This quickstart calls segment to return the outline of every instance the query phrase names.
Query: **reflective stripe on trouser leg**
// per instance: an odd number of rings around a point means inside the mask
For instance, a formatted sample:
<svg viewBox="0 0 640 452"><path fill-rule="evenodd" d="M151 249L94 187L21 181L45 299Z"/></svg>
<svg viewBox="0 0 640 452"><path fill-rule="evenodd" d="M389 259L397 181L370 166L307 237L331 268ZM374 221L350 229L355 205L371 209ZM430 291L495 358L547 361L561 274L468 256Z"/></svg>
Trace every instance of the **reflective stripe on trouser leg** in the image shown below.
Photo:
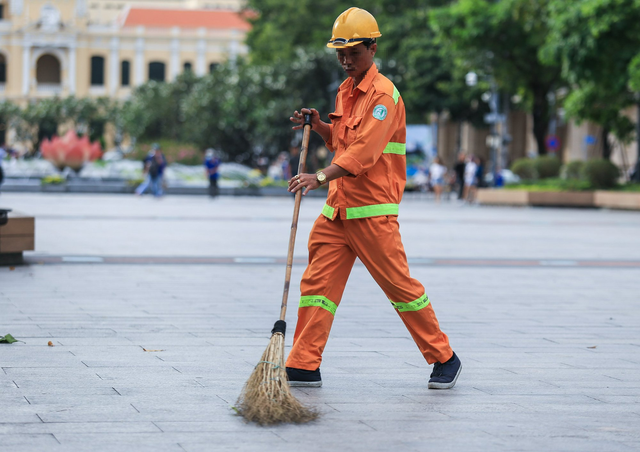
<svg viewBox="0 0 640 452"><path fill-rule="evenodd" d="M453 352L449 344L448 337L441 331L431 304L419 302L425 295L425 290L421 283L411 277L400 235L396 217L381 217L344 221L347 239L352 248L389 299L393 302L394 306L406 304L406 308L397 308L398 313L428 363L443 362L449 359Z"/></svg>
<svg viewBox="0 0 640 452"><path fill-rule="evenodd" d="M285 366L309 370L315 370L320 366L324 349L331 329L335 311L341 300L344 289L355 260L355 254L345 242L342 220L331 221L322 215L316 220L309 237L309 262L301 281L301 298L293 345Z"/></svg>

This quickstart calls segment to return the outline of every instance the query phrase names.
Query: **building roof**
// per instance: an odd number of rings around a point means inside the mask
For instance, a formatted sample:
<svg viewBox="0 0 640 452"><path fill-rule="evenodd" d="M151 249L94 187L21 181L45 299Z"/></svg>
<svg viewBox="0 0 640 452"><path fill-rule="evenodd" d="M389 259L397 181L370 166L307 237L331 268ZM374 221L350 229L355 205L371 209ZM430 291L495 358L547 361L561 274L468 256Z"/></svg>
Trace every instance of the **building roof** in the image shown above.
<svg viewBox="0 0 640 452"><path fill-rule="evenodd" d="M126 27L135 26L162 27L199 28L230 29L249 30L251 26L243 14L235 11L211 10L186 10L131 8L126 16L122 25Z"/></svg>

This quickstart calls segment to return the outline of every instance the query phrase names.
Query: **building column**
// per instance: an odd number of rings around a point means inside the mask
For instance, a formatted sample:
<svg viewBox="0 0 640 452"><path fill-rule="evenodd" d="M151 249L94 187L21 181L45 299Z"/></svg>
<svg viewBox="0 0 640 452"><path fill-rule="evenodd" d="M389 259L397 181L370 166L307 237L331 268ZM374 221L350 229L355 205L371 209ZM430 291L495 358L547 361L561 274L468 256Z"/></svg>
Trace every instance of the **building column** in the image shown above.
<svg viewBox="0 0 640 452"><path fill-rule="evenodd" d="M230 55L230 61L234 66L235 64L237 59L239 43L238 34L239 34L237 29L232 29L231 32L232 36L231 40L229 53Z"/></svg>
<svg viewBox="0 0 640 452"><path fill-rule="evenodd" d="M75 95L76 91L76 60L77 62L76 49L75 44L72 44L69 49L69 58L68 75L68 79L69 95Z"/></svg>
<svg viewBox="0 0 640 452"><path fill-rule="evenodd" d="M134 86L138 86L144 84L144 38L140 37L136 41L135 49L134 78Z"/></svg>
<svg viewBox="0 0 640 452"><path fill-rule="evenodd" d="M28 96L30 89L31 68L30 61L30 48L31 44L25 40L23 43L23 52L22 61L23 65L22 72L22 92L23 96Z"/></svg>
<svg viewBox="0 0 640 452"><path fill-rule="evenodd" d="M203 37L207 31L203 28L198 29L198 34L201 38L197 40L196 49L197 54L195 71L196 75L200 77L206 75L206 62L205 58L206 52L206 43Z"/></svg>
<svg viewBox="0 0 640 452"><path fill-rule="evenodd" d="M119 70L119 37L112 37L111 42L111 51L109 61L109 92L112 97L116 94L118 86Z"/></svg>
<svg viewBox="0 0 640 452"><path fill-rule="evenodd" d="M173 38L171 42L171 46L170 69L170 81L174 81L180 73L179 43L178 38Z"/></svg>

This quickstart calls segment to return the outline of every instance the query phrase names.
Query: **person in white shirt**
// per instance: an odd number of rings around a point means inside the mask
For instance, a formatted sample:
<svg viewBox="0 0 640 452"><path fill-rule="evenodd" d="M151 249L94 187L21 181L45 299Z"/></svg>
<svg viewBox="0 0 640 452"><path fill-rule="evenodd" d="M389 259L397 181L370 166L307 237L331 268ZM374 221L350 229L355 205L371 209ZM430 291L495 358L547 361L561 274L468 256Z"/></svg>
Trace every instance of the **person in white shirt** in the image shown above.
<svg viewBox="0 0 640 452"><path fill-rule="evenodd" d="M477 158L474 156L470 156L465 166L464 179L464 194L463 199L469 202L473 202L475 196L475 192L477 184L477 169L478 171Z"/></svg>
<svg viewBox="0 0 640 452"><path fill-rule="evenodd" d="M445 182L445 176L447 172L446 166L442 165L441 159L437 155L433 161L429 168L429 174L430 182L435 194L435 198L436 202L440 201L441 196Z"/></svg>

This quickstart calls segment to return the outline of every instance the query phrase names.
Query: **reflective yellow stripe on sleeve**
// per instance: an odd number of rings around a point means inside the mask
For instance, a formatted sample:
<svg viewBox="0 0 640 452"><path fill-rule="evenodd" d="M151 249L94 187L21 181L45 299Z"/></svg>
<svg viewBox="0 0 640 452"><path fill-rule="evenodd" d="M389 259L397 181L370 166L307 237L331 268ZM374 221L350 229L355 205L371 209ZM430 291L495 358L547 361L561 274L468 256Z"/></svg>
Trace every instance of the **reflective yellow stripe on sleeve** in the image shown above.
<svg viewBox="0 0 640 452"><path fill-rule="evenodd" d="M392 97L393 97L395 104L397 104L400 96L400 94L394 84L394 89Z"/></svg>
<svg viewBox="0 0 640 452"><path fill-rule="evenodd" d="M406 155L406 143L389 142L383 151L383 154L391 154Z"/></svg>
<svg viewBox="0 0 640 452"><path fill-rule="evenodd" d="M417 299L413 301L408 303L396 302L390 301L394 308L399 312L419 311L429 305L430 301L425 293L424 295Z"/></svg>
<svg viewBox="0 0 640 452"><path fill-rule="evenodd" d="M308 307L312 307L316 306L324 309L334 315L337 309L337 305L326 297L318 295L311 295L307 296L301 296L300 301L299 308Z"/></svg>

